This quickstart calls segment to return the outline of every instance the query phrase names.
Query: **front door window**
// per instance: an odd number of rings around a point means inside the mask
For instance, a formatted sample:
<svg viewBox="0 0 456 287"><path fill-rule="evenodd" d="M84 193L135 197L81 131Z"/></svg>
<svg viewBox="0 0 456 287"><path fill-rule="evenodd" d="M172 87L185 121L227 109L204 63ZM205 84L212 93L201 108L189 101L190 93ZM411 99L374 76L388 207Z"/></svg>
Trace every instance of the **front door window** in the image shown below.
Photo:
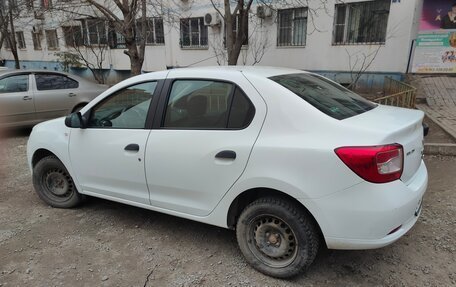
<svg viewBox="0 0 456 287"><path fill-rule="evenodd" d="M146 82L129 87L121 90L104 100L92 109L89 119L88 128L94 128L128 129L144 129L150 104L157 84L156 82Z"/></svg>

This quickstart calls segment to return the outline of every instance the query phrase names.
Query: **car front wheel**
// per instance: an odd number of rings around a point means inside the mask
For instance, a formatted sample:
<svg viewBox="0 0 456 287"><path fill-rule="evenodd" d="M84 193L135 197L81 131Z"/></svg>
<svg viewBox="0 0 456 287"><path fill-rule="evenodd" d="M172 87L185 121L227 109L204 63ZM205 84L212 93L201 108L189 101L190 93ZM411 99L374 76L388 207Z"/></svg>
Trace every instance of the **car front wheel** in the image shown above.
<svg viewBox="0 0 456 287"><path fill-rule="evenodd" d="M61 208L71 208L76 206L82 202L84 198L84 196L78 193L72 178L66 168L58 158L54 156L49 156L40 160L33 168L33 183L35 190L41 199L51 206Z"/></svg>
<svg viewBox="0 0 456 287"><path fill-rule="evenodd" d="M236 233L239 246L248 263L261 272L270 276L281 278L288 278L296 275L305 270L315 259L319 246L319 237L315 225L308 214L303 209L303 208L292 202L284 199L272 197L261 198L253 202L244 209L239 218L236 228Z"/></svg>

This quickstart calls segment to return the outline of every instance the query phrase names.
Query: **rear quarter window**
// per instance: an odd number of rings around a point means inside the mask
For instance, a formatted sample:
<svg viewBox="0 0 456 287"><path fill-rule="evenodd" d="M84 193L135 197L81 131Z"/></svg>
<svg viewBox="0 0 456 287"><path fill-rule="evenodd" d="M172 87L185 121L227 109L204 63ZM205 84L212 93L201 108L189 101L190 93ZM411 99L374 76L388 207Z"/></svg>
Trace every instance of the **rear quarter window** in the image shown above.
<svg viewBox="0 0 456 287"><path fill-rule="evenodd" d="M365 99L349 90L322 77L314 74L298 73L296 74L290 74L271 77L269 79L279 84L288 89L307 102L325 114L339 120L346 119L363 113L375 108L375 104Z"/></svg>

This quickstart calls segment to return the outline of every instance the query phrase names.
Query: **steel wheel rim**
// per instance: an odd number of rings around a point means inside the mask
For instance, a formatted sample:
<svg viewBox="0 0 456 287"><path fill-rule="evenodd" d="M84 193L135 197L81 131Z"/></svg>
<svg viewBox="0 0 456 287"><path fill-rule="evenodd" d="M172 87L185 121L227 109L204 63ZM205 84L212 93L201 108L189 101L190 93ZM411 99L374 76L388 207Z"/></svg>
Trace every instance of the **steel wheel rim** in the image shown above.
<svg viewBox="0 0 456 287"><path fill-rule="evenodd" d="M61 169L50 169L42 176L42 185L47 196L53 200L61 202L65 201L69 199L73 193L74 189L73 181L67 172Z"/></svg>
<svg viewBox="0 0 456 287"><path fill-rule="evenodd" d="M296 259L298 251L298 242L294 232L284 220L276 216L267 214L258 216L251 220L248 229L248 244L249 248L256 258L267 266L275 268L283 268L288 266Z"/></svg>

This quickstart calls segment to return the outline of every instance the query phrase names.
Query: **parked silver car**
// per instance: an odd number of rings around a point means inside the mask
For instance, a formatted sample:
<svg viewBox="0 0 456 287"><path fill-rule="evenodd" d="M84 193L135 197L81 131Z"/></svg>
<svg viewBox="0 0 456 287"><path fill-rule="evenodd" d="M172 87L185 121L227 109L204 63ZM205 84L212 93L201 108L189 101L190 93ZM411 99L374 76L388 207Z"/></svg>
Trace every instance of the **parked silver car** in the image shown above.
<svg viewBox="0 0 456 287"><path fill-rule="evenodd" d="M65 73L46 70L4 70L0 72L0 127L31 126L39 122L66 115L72 112L77 111L102 92L107 89L107 86L97 84L76 76Z"/></svg>

